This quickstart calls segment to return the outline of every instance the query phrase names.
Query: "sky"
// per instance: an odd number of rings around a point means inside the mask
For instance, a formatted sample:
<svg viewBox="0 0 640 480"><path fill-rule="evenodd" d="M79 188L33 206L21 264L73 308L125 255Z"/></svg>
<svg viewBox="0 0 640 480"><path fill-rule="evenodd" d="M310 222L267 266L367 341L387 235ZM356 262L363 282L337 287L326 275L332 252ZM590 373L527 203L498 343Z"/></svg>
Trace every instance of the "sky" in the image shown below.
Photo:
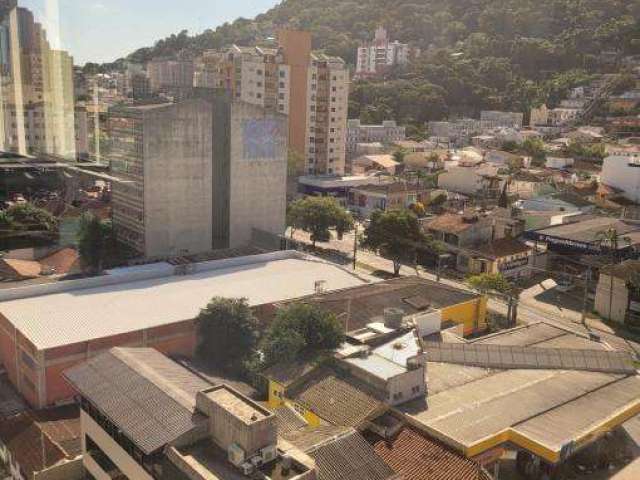
<svg viewBox="0 0 640 480"><path fill-rule="evenodd" d="M113 61L139 48L152 45L155 41L185 29L192 34L232 21L239 17L252 18L277 4L280 0L18 0L18 4L32 10L37 18L46 28L52 47L66 50L73 54L76 65L81 65L88 61L101 63Z"/></svg>

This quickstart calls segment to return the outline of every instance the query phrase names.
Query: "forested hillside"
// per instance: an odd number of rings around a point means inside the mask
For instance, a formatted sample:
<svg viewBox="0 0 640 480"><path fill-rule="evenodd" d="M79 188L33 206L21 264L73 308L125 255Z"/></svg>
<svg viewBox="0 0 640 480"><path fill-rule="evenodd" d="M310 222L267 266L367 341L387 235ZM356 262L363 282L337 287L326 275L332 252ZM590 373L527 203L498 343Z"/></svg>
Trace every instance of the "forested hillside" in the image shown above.
<svg viewBox="0 0 640 480"><path fill-rule="evenodd" d="M542 101L556 102L572 86L588 80L590 74L603 68L600 57L602 51L623 51L627 53L640 53L640 0L290 0L286 1L253 20L241 19L195 36L183 32L160 41L154 47L139 50L130 56L131 60L144 61L156 55L171 55L183 50L195 52L210 48L219 48L231 43L250 44L267 40L282 25L313 31L315 48L343 57L349 64L354 64L356 48L360 40L370 37L378 24L386 26L392 38L418 46L423 50L422 58L408 70L392 72L386 82L361 82L354 84L351 112L370 122L393 116L401 121L418 125L427 120L441 118L450 112L468 113L484 108L506 108L524 111Z"/></svg>

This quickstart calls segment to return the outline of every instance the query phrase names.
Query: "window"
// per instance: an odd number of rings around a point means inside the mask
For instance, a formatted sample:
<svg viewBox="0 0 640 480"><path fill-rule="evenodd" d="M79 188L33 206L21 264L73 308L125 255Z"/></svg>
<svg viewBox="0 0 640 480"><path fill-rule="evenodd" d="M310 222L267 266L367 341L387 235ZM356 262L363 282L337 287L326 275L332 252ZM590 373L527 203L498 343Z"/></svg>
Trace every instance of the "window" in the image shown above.
<svg viewBox="0 0 640 480"><path fill-rule="evenodd" d="M280 70L279 73L280 78L285 78L286 74L287 73L283 70Z"/></svg>
<svg viewBox="0 0 640 480"><path fill-rule="evenodd" d="M284 89L285 87L285 83L283 82L279 82L279 88Z"/></svg>

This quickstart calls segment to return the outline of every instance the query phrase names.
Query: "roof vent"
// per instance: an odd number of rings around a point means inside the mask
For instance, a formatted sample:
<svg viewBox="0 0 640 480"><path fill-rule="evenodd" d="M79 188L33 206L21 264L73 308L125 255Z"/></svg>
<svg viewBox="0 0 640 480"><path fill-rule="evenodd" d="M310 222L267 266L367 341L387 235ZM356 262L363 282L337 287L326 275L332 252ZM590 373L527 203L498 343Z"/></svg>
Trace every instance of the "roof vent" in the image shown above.
<svg viewBox="0 0 640 480"><path fill-rule="evenodd" d="M314 290L316 294L321 294L325 292L326 290L327 281L325 280L319 280L315 282L314 286Z"/></svg>
<svg viewBox="0 0 640 480"><path fill-rule="evenodd" d="M404 310L397 308L384 308L384 323L386 327L392 329L396 330L402 327L402 323L404 316Z"/></svg>

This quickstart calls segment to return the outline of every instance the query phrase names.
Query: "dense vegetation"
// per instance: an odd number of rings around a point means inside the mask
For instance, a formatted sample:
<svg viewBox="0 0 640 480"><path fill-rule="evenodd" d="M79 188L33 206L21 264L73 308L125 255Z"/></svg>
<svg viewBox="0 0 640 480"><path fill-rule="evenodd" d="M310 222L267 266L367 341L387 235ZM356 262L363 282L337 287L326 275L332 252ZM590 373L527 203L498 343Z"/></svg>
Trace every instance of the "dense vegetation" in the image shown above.
<svg viewBox="0 0 640 480"><path fill-rule="evenodd" d="M377 121L391 117L416 126L418 135L423 121L442 118L449 113L470 114L484 108L502 108L523 111L544 101L554 104L573 86L587 81L590 73L604 69L600 55L604 50L640 54L640 0L324 0L287 0L254 20L240 19L194 36L184 32L159 41L155 46L134 51L129 60L145 61L153 57L222 47L231 43L246 44L270 41L279 26L287 26L312 30L314 37L314 47L342 57L353 66L358 42L370 37L377 25L385 25L393 38L410 43L422 49L422 57L408 70L390 72L386 82L355 82L351 103L351 113L367 121Z"/></svg>

